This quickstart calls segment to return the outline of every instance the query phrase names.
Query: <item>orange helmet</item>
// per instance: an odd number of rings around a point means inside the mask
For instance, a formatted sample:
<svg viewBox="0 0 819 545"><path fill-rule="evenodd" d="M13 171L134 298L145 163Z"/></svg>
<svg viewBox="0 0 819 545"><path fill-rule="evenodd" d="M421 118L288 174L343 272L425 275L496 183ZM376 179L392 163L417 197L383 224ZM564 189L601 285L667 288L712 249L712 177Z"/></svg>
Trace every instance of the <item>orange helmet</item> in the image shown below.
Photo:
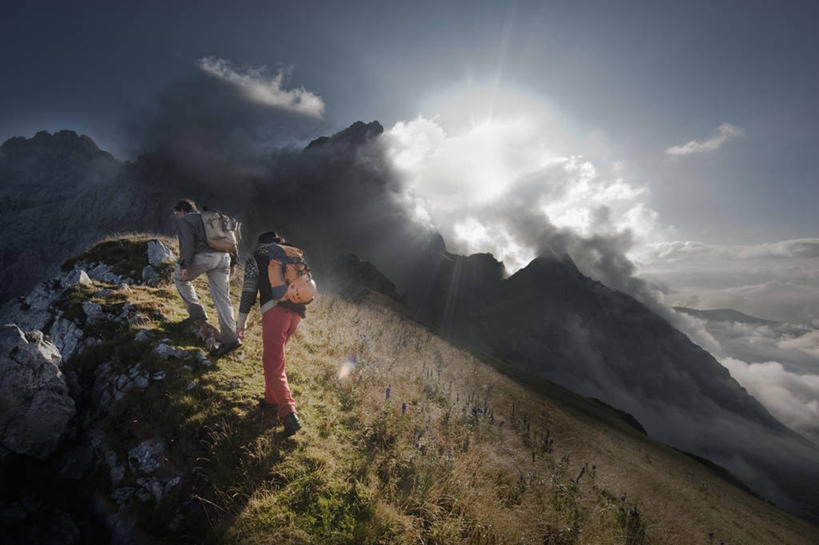
<svg viewBox="0 0 819 545"><path fill-rule="evenodd" d="M287 299L294 303L308 303L313 300L317 293L317 287L310 275L302 275L295 279L288 285L287 292Z"/></svg>

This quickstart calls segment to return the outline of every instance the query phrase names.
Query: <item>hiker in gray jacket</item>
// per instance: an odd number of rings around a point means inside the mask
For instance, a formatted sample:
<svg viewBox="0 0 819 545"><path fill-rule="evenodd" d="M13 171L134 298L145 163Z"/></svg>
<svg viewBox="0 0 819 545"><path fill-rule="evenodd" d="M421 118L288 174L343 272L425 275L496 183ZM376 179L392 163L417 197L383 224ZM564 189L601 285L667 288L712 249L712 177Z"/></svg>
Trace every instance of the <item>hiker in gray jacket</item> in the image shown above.
<svg viewBox="0 0 819 545"><path fill-rule="evenodd" d="M182 299L186 305L189 315L183 322L190 323L208 319L191 281L201 274L207 274L211 296L216 307L220 329L220 346L216 353L222 355L242 345L237 335L235 318L229 292L229 284L232 271L232 259L230 253L213 250L207 243L203 221L193 201L186 199L177 202L174 207L174 213L177 219L177 232L179 244L180 258L177 264L174 279L175 284Z"/></svg>

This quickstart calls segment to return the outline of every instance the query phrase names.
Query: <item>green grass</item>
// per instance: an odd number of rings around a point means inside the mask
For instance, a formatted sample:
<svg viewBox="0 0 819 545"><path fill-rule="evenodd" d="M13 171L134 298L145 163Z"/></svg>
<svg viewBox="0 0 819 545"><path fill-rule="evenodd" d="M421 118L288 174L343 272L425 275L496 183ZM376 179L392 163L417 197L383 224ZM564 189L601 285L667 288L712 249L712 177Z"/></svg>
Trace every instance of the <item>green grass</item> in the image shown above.
<svg viewBox="0 0 819 545"><path fill-rule="evenodd" d="M132 235L111 237L97 243L88 250L79 255L64 262L62 266L62 271L70 271L79 261L103 263L108 264L117 275L134 279L140 279L142 269L148 264L146 255L148 240L158 239L178 253L178 247L175 241L164 236L145 234Z"/></svg>
<svg viewBox="0 0 819 545"><path fill-rule="evenodd" d="M512 544L527 543L630 545L707 543L708 531L729 543L765 543L764 535L774 531L783 543L816 543L816 529L729 485L709 468L640 434L612 410L543 380L515 375L507 364L447 343L375 297L356 304L324 293L312 306L287 350L287 375L305 429L291 438L283 438L276 418L256 405L263 392L259 314L254 309L243 348L204 367L191 360L159 360L151 351L153 345L133 341L134 327L118 326L97 331L106 340L68 363L86 374L107 361L120 371L138 364L142 370L166 372L166 378L143 390L132 390L104 419L109 444L121 457L141 440L159 436L166 445L168 470L183 477L182 485L159 505L143 504L139 510L141 524L153 542L224 544L322 543L337 544L396 543ZM72 291L62 302L70 313L87 297L101 304L122 304L125 297L152 319L144 326L181 348L196 350L199 342L177 324L186 314L172 284L154 287L134 286L129 293L114 291L105 299L93 299L100 286ZM142 248L141 243L107 241L81 258L104 254L110 262L135 263L124 249ZM203 278L194 282L213 322L216 318ZM168 523L181 513L184 519L176 531L168 530ZM233 301L238 300L240 284L232 284ZM133 483L130 473L120 486ZM102 474L95 481L108 486Z"/></svg>

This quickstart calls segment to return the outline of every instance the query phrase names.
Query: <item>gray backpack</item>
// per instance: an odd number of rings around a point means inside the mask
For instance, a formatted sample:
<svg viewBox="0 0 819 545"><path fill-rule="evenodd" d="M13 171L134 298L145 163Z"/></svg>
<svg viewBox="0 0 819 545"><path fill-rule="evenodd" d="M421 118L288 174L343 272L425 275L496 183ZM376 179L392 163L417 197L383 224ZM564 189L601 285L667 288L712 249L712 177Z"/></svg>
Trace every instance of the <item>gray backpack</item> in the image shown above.
<svg viewBox="0 0 819 545"><path fill-rule="evenodd" d="M209 210L203 210L200 214L203 221L207 244L215 250L224 252L235 253L238 251L238 245L241 239L241 223L237 220L221 212Z"/></svg>

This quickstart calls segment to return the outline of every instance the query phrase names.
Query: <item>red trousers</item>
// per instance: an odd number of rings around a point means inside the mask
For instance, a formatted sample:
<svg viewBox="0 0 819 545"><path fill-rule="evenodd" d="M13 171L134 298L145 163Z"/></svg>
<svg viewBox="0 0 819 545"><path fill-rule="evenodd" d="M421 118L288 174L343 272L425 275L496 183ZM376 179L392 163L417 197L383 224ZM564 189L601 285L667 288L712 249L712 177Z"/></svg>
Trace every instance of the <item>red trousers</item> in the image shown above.
<svg viewBox="0 0 819 545"><path fill-rule="evenodd" d="M281 419L295 411L295 403L292 397L285 372L285 348L286 344L299 325L301 318L297 313L277 305L262 315L263 362L265 381L265 402L278 405L278 414Z"/></svg>

